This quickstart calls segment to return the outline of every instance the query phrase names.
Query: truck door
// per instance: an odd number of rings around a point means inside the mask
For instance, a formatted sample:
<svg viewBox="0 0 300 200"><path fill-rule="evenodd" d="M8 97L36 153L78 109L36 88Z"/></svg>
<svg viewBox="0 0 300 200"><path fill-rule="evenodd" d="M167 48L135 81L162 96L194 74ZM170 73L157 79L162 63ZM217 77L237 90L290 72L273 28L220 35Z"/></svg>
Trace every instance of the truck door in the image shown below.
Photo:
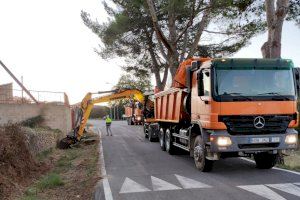
<svg viewBox="0 0 300 200"><path fill-rule="evenodd" d="M200 122L203 128L207 127L208 123L210 122L211 108L211 71L208 67L207 69L203 69L199 71L197 75L196 80L193 80L192 99L191 108L192 116L192 120L195 121L200 121Z"/></svg>

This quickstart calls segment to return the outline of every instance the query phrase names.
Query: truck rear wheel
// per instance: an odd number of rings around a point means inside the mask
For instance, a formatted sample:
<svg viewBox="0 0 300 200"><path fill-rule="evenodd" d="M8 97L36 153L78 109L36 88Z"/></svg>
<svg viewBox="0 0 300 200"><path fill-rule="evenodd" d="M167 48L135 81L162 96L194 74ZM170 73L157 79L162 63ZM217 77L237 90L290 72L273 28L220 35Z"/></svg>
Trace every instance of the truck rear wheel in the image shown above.
<svg viewBox="0 0 300 200"><path fill-rule="evenodd" d="M260 169L270 169L275 166L276 162L278 158L278 154L270 154L266 152L264 152L262 153L254 154L254 159L256 163L256 167Z"/></svg>
<svg viewBox="0 0 300 200"><path fill-rule="evenodd" d="M172 155L173 154L175 153L175 146L173 145L173 141L172 137L171 132L168 128L165 133L165 147L167 152Z"/></svg>
<svg viewBox="0 0 300 200"><path fill-rule="evenodd" d="M165 134L163 128L161 128L159 134L159 140L161 149L164 151L166 150L165 147Z"/></svg>
<svg viewBox="0 0 300 200"><path fill-rule="evenodd" d="M206 159L207 154L207 150L206 150L204 142L201 136L199 135L195 138L194 147L194 161L197 169L203 172L208 172L212 170L213 166L213 161Z"/></svg>
<svg viewBox="0 0 300 200"><path fill-rule="evenodd" d="M153 142L154 140L153 135L153 131L154 131L153 127L149 126L148 131L148 138L150 142Z"/></svg>

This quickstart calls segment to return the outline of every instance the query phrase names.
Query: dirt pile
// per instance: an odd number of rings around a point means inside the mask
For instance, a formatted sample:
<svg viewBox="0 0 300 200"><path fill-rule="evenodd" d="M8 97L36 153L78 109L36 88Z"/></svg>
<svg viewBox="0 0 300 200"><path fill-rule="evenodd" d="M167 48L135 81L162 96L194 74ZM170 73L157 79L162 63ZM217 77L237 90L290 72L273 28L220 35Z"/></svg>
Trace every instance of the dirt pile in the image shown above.
<svg viewBox="0 0 300 200"><path fill-rule="evenodd" d="M0 199L7 199L11 198L11 194L21 193L23 187L32 181L36 177L47 170L47 167L43 164L36 162L32 156L30 152L26 143L26 137L23 130L19 125L15 124L10 124L0 128Z"/></svg>

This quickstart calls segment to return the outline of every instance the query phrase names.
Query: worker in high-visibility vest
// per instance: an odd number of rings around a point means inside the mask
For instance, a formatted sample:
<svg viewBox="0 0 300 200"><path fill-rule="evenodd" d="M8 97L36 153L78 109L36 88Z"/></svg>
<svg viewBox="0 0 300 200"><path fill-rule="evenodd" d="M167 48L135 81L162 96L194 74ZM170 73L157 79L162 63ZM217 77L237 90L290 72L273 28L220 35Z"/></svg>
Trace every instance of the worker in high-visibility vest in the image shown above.
<svg viewBox="0 0 300 200"><path fill-rule="evenodd" d="M106 130L107 134L105 135L109 136L109 132L112 137L111 125L112 121L112 120L109 116L108 114L105 121L106 121Z"/></svg>

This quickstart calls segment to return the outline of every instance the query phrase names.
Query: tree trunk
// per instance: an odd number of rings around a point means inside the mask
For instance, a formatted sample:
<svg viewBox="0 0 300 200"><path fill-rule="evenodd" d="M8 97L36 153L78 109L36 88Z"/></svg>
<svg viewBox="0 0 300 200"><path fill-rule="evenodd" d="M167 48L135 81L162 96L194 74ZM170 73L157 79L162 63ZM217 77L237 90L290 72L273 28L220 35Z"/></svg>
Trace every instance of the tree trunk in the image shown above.
<svg viewBox="0 0 300 200"><path fill-rule="evenodd" d="M169 57L168 61L169 60L168 64L172 78L172 81L175 76L177 69L179 65L178 60L178 56L177 56L171 52L169 52Z"/></svg>
<svg viewBox="0 0 300 200"><path fill-rule="evenodd" d="M264 43L262 47L261 48L262 56L265 58L280 58L281 56L281 43L282 31L283 23L287 13L289 0L277 0L276 3L276 11L275 8L275 0L266 0L265 3L268 31L268 41Z"/></svg>
<svg viewBox="0 0 300 200"><path fill-rule="evenodd" d="M153 46L154 46L152 39L153 33L149 33L146 28L145 31L147 38L148 42L147 43L148 47L148 51L149 53L153 64L152 71L155 77L156 83L156 87L157 85L158 89L162 91L164 88L166 83L168 72L168 66L165 66L163 77L162 81L161 79L160 72L161 67L158 62L156 58Z"/></svg>

